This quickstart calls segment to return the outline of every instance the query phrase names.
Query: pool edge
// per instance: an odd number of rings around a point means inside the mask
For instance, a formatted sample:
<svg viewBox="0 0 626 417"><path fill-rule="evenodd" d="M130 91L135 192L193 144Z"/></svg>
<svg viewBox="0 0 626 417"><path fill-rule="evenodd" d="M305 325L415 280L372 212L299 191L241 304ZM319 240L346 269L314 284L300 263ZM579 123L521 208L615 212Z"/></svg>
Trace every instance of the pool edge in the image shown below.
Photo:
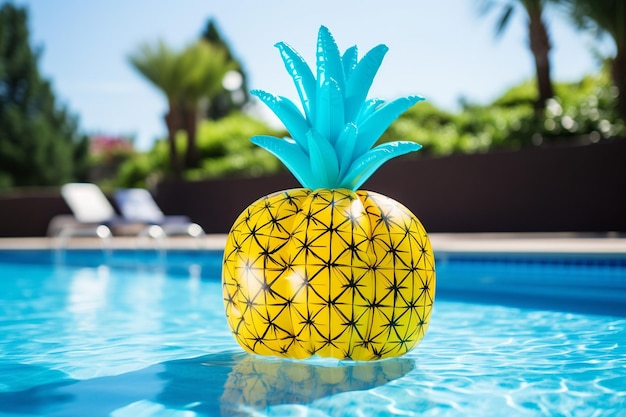
<svg viewBox="0 0 626 417"><path fill-rule="evenodd" d="M483 234L430 234L433 251L439 256L456 254L471 255L525 254L568 255L596 255L626 257L626 237L612 234L588 234L566 233L539 234L527 233L487 233ZM124 236L105 239L86 237L80 237L69 239L64 243L63 248L72 249L147 249L164 248L170 250L223 250L227 234L209 234L199 238L177 237L162 239L153 239ZM22 250L35 249L58 249L60 243L56 238L28 237L24 238L0 238L0 250L18 249Z"/></svg>

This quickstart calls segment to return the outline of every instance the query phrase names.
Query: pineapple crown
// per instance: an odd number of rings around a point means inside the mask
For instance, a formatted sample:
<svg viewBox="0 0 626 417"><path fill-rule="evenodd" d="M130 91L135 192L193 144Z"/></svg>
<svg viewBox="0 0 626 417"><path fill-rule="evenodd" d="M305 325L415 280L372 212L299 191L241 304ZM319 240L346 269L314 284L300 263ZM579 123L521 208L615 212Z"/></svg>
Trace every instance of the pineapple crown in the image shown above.
<svg viewBox="0 0 626 417"><path fill-rule="evenodd" d="M383 164L390 159L420 149L421 145L408 141L398 141L385 143L372 148L378 139L398 116L423 98L418 96L403 97L387 103L380 99L367 99L368 91L388 49L385 45L381 44L371 49L359 62L357 47L353 46L341 55L333 36L327 28L322 25L318 34L316 59L317 69L317 78L300 54L283 41L276 44L286 68L293 79L300 98L304 114L286 97L273 95L261 90L251 90L253 94L269 107L283 123L292 137L254 136L251 141L278 157L304 187L312 189L323 188L344 188L356 190Z"/></svg>

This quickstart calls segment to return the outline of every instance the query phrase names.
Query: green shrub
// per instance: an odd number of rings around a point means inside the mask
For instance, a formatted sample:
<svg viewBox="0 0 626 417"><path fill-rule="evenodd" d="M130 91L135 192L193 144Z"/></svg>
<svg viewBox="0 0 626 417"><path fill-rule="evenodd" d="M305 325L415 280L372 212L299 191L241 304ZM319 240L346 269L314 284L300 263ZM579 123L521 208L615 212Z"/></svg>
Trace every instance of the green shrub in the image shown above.
<svg viewBox="0 0 626 417"><path fill-rule="evenodd" d="M381 138L381 142L403 139L419 142L425 147L416 155L445 155L453 153L465 153L486 152L501 149L511 150L560 142L598 141L604 138L626 135L625 123L616 116L616 92L610 81L608 70L602 70L598 74L587 76L577 83L555 83L556 97L548 101L545 112L538 112L535 107L536 89L533 82L525 82L513 87L488 105L475 105L466 103L459 113L444 112L427 102L418 103L398 118Z"/></svg>
<svg viewBox="0 0 626 417"><path fill-rule="evenodd" d="M524 82L509 89L487 106L465 103L462 110L455 113L442 110L427 101L418 103L404 113L388 128L379 141L412 140L422 144L424 148L412 157L483 152L504 149L511 150L560 142L576 142L583 138L594 141L626 134L625 123L616 116L616 93L611 83L608 70L602 70L597 74L587 76L577 82L555 84L556 97L548 101L545 112L540 113L535 110L536 90L533 82ZM186 180L196 180L229 176L260 176L275 173L284 168L274 156L252 144L249 139L256 135L288 136L287 132L274 130L264 123L244 114L236 113L218 121L204 121L199 124L197 140L201 161L200 167L183 173ZM164 140L156 142L151 151L139 155L123 164L118 175L118 186L146 186L161 179L168 174L168 143ZM184 154L186 139L181 131L177 138L179 154Z"/></svg>
<svg viewBox="0 0 626 417"><path fill-rule="evenodd" d="M278 171L283 168L279 161L274 156L252 144L249 139L255 135L272 135L280 137L286 135L284 131L273 129L263 122L241 113L235 113L217 121L209 120L202 121L198 126L197 141L201 163L199 168L185 171L184 178L188 180L195 180L215 178L231 175L252 176L267 175ZM169 146L166 140L158 140L150 151L138 155L134 158L125 162L120 168L116 186L121 187L144 187L162 179L168 175ZM185 133L180 131L177 135L177 149L180 155L184 155L186 140Z"/></svg>

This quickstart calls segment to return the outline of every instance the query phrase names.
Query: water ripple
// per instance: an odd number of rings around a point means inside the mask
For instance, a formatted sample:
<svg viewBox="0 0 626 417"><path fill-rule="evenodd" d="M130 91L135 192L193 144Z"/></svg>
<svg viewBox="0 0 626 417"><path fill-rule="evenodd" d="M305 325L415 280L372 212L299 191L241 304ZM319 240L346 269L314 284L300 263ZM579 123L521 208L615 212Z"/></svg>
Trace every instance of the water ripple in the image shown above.
<svg viewBox="0 0 626 417"><path fill-rule="evenodd" d="M237 415L378 416L614 416L626 408L626 319L619 317L577 314L437 300L428 333L420 346L404 358L415 364L412 369L374 385L340 390L316 390L326 394L309 398L300 395L296 405L280 394L270 402L237 403ZM218 281L203 281L183 276L173 278L162 271L71 267L52 269L33 265L20 271L14 280L0 279L0 393L27 393L40 388L125 375L139 375L142 370L175 360L238 350L223 317L221 289ZM185 406L170 407L152 400L136 399L118 408L112 415L122 416L153 411L158 415L201 416L208 414L190 411L203 397L199 396ZM269 370L254 374L262 382L277 381ZM206 386L207 380L199 379L189 387ZM217 395L215 401L227 401L225 395ZM154 382L154 390L162 389L162 383ZM237 380L245 386L245 374Z"/></svg>

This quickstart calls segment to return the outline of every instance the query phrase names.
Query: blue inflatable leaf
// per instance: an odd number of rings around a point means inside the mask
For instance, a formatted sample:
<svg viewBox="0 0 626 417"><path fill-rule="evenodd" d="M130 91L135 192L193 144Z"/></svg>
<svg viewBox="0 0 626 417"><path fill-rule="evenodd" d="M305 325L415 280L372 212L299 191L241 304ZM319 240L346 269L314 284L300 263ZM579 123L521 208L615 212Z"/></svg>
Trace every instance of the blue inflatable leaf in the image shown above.
<svg viewBox="0 0 626 417"><path fill-rule="evenodd" d="M342 56L342 60L345 80L348 80L352 72L356 66L358 62L358 49L356 45L347 49Z"/></svg>
<svg viewBox="0 0 626 417"><path fill-rule="evenodd" d="M340 134L335 147L339 163L340 170L339 177L343 177L348 171L353 161L353 153L357 138L357 126L353 123L348 123Z"/></svg>
<svg viewBox="0 0 626 417"><path fill-rule="evenodd" d="M317 57L317 83L319 87L331 79L335 80L341 91L345 90L344 71L340 51L330 31L326 27L321 26L318 34Z"/></svg>
<svg viewBox="0 0 626 417"><path fill-rule="evenodd" d="M383 164L392 158L403 155L407 153L419 150L422 146L414 142L401 141L382 144L369 151L354 161L349 170L348 174L342 178L341 187L356 190Z"/></svg>
<svg viewBox="0 0 626 417"><path fill-rule="evenodd" d="M274 113L282 122L304 152L308 152L306 137L306 133L310 128L306 120L302 115L300 111L292 101L284 97L277 97L262 90L252 90L251 93L256 96L271 109Z"/></svg>
<svg viewBox="0 0 626 417"><path fill-rule="evenodd" d="M385 101L381 99L369 99L363 103L360 110L355 122L359 124L361 123L377 110L381 108L385 103Z"/></svg>
<svg viewBox="0 0 626 417"><path fill-rule="evenodd" d="M388 49L386 45L381 44L375 47L371 50L360 60L348 79L346 81L346 90L345 94L346 100L346 112L347 120L355 120L357 114L360 109L361 105L366 99L374 78Z"/></svg>
<svg viewBox="0 0 626 417"><path fill-rule="evenodd" d="M419 101L424 99L418 96L410 96L397 99L386 104L372 114L359 125L359 136L355 151L355 156L361 155L368 151L376 142L384 132L398 116Z"/></svg>
<svg viewBox="0 0 626 417"><path fill-rule="evenodd" d="M305 187L310 187L309 184L315 183L315 178L310 168L310 159L300 148L296 143L287 139L281 139L276 137L263 135L257 135L250 139L252 143L265 149L276 156L293 174L300 183Z"/></svg>
<svg viewBox="0 0 626 417"><path fill-rule="evenodd" d="M313 108L315 100L316 85L316 81L312 71L301 55L287 44L282 41L274 45L279 49L283 61L286 68L293 80L299 95L306 116L312 123L313 119Z"/></svg>
<svg viewBox="0 0 626 417"><path fill-rule="evenodd" d="M337 181L339 170L337 158L334 148L324 136L318 134L314 131L310 131L307 135L308 139L311 171L314 178L312 182L313 186L308 188L333 188Z"/></svg>
<svg viewBox="0 0 626 417"><path fill-rule="evenodd" d="M366 99L374 78L388 49L385 45L375 46L359 61L357 46L350 47L341 55L334 38L326 27L321 26L318 33L316 56L316 73L309 67L300 54L283 42L276 43L285 66L294 82L300 98L303 112L288 98L277 96L258 90L251 91L280 118L292 137L283 139L267 136L254 136L251 141L277 156L305 188L334 188L343 187L356 190L385 162L394 157L418 150L421 146L412 142L401 142L387 143L371 149L390 124L403 112L423 98L416 96L405 97L387 103L380 99Z"/></svg>
<svg viewBox="0 0 626 417"><path fill-rule="evenodd" d="M333 78L322 84L319 89L317 94L316 109L316 122L314 129L325 138L333 145L334 145L340 133L344 126L344 116L343 97L340 89Z"/></svg>

